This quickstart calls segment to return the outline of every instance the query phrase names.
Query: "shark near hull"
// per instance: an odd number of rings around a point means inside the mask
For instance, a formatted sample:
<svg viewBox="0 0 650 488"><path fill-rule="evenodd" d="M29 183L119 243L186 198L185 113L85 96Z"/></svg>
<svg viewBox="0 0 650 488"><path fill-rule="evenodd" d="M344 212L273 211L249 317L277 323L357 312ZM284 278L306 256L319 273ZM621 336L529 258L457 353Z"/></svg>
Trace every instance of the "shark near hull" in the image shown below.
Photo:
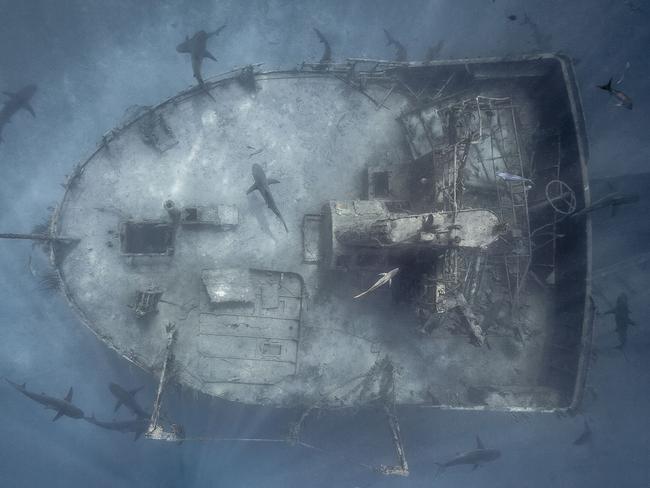
<svg viewBox="0 0 650 488"><path fill-rule="evenodd" d="M27 390L25 382L21 385L6 379L6 381L18 391L29 398L42 405L47 409L55 410L57 412L52 421L55 421L64 416L77 419L84 417L84 413L82 410L71 403L73 395L73 389L71 387L63 400L46 395L42 393L40 394Z"/></svg>
<svg viewBox="0 0 650 488"><path fill-rule="evenodd" d="M15 93L4 91L3 93L9 98L0 110L0 142L2 142L2 133L4 126L8 124L15 113L22 109L27 111L34 117L36 116L35 112L30 103L30 101L37 89L36 85L28 85Z"/></svg>

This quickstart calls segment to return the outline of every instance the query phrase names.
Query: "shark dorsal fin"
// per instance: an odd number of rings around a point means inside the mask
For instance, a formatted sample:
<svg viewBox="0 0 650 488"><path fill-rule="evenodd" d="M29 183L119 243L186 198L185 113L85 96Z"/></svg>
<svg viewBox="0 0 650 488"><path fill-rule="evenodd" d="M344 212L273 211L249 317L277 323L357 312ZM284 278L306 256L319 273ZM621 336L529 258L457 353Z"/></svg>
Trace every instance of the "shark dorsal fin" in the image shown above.
<svg viewBox="0 0 650 488"><path fill-rule="evenodd" d="M72 400L73 396L73 389L71 386L70 388L64 399L66 402L70 402Z"/></svg>
<svg viewBox="0 0 650 488"><path fill-rule="evenodd" d="M477 444L477 449L485 449L485 448L479 436L477 434L476 438Z"/></svg>

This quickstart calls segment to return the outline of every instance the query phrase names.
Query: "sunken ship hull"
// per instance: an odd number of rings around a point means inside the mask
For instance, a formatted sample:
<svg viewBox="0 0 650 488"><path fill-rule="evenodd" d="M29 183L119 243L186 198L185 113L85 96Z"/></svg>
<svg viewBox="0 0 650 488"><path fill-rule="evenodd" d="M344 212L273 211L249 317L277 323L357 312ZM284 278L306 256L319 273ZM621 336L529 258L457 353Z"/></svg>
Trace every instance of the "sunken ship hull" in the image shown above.
<svg viewBox="0 0 650 488"><path fill-rule="evenodd" d="M94 153L74 170L53 221L52 257L70 305L101 340L138 366L198 391L237 402L278 406L354 407L380 402L449 408L547 411L576 407L583 390L591 343L593 313L590 303L590 218L570 218L570 212L589 203L586 142L579 98L570 61L558 55L533 57L406 63L353 59L342 64L304 65L297 70L263 72L252 65L205 82L205 88L188 90L158 105L133 111L128 121L106 135ZM261 164L268 177L280 181L270 187L289 232L256 192L249 193L252 163ZM399 268L391 283L354 300L383 273Z"/></svg>

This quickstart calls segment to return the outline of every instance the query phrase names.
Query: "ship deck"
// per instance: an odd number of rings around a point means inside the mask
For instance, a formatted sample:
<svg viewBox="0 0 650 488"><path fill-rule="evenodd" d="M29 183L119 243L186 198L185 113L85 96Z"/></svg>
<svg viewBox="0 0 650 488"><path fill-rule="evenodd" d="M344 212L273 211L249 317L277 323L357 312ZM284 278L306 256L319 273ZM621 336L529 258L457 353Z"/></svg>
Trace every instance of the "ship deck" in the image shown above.
<svg viewBox="0 0 650 488"><path fill-rule="evenodd" d="M347 272L326 269L319 265L318 215L326 201L368 198L363 178L369 166L405 166L413 162L399 117L413 108L414 96L408 77L409 69L432 80L422 93L436 94L446 82L444 96L507 98L517 107L526 169L534 171L530 150L541 130L553 126L564 136L565 163L561 178L574 188L580 205L586 201L581 135L564 60L551 57L507 63L452 62L420 67L387 67L385 76L369 76L361 89L347 80L342 69L254 73L256 90L250 90L251 79L238 73L208 83L211 99L201 90L189 90L152 109L142 110L109 134L94 154L74 170L53 224L57 235L77 239L74 244L56 247L54 257L68 300L98 337L130 361L159 375L166 353L166 324L173 322L178 333L174 347L174 380L187 387L230 400L263 405L341 407L366 405L391 396L396 403L458 408L553 409L569 406L584 366L586 328L584 315L588 277L587 223L562 230L567 237L556 245L565 257L556 262L556 284L528 278L519 295L521 306L516 327L504 318L505 303L496 295L485 317L487 344L479 348L455 328L441 327L424 334L409 304L394 300L395 291L387 286L357 301L351 298L375 281L377 270ZM262 165L268 177L280 180L270 188L289 229L287 233L256 191L247 195L253 162ZM135 313L142 290L161 293L156 312L139 319ZM560 98L553 116L541 108L550 102L535 90L551 78ZM553 150L538 151L535 168L552 167ZM163 204L170 199L183 213L175 228ZM558 315L559 295L577 287L574 297L563 303L571 316ZM472 81L454 88L449 73L471 72ZM184 209L196 209L211 218L195 223ZM148 232L170 233L163 247ZM572 333L557 332L569 322Z"/></svg>

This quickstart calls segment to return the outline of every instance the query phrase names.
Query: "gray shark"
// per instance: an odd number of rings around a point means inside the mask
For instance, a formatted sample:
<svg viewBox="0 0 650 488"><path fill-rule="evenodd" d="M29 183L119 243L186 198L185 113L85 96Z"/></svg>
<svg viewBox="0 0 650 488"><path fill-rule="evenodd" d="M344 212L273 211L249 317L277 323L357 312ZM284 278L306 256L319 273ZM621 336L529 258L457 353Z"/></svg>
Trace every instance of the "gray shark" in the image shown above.
<svg viewBox="0 0 650 488"><path fill-rule="evenodd" d="M583 445L591 442L592 440L592 432L590 427L587 421L585 419L584 421L584 429L580 436L573 441L574 446L575 445Z"/></svg>
<svg viewBox="0 0 650 488"><path fill-rule="evenodd" d="M148 431L150 423L148 419L139 418L134 420L105 422L96 420L94 413L89 417L84 417L84 420L94 425L108 430L112 430L124 433L133 432L134 434L134 441L137 441L142 434Z"/></svg>
<svg viewBox="0 0 650 488"><path fill-rule="evenodd" d="M0 142L2 142L2 131L5 125L9 123L13 115L21 109L28 111L34 118L36 115L34 110L30 103L31 99L37 90L37 85L28 85L16 92L16 93L5 91L2 93L8 97L0 110Z"/></svg>
<svg viewBox="0 0 650 488"><path fill-rule="evenodd" d="M617 101L616 105L621 106L631 111L633 107L633 102L631 98L620 90L613 88L612 83L612 78L610 78L607 84L603 85L597 85L597 87L603 90L608 92Z"/></svg>
<svg viewBox="0 0 650 488"><path fill-rule="evenodd" d="M130 410L139 418L146 418L151 415L143 409L137 402L134 395L144 387L140 387L132 390L127 390L115 383L109 383L109 391L116 397L117 401L113 412L117 412L121 405L125 405Z"/></svg>
<svg viewBox="0 0 650 488"><path fill-rule="evenodd" d="M327 65L331 63L332 59L331 47L328 41L322 33L317 28L313 28L320 41L324 46L324 51L322 56L319 62L319 69L325 69Z"/></svg>
<svg viewBox="0 0 650 488"><path fill-rule="evenodd" d="M190 38L187 36L185 41L179 44L176 48L177 52L190 54L191 58L193 75L201 86L204 83L201 72L202 62L204 58L209 58L216 62L216 58L207 50L207 42L209 38L217 35L226 27L226 23L213 32L208 32L201 30L197 32Z"/></svg>
<svg viewBox="0 0 650 488"><path fill-rule="evenodd" d="M21 385L13 382L5 378L6 381L17 390L29 398L45 406L46 409L54 410L57 412L52 421L58 420L61 416L65 416L77 419L84 417L84 412L80 409L71 403L73 395L73 389L71 387L63 400L45 395L44 393L38 394L30 391L26 389L26 382Z"/></svg>
<svg viewBox="0 0 650 488"><path fill-rule="evenodd" d="M396 55L395 60L399 62L403 62L407 61L408 56L407 51L403 44L401 44L397 39L393 38L389 31L383 28L387 41L387 46L395 45L396 51Z"/></svg>
<svg viewBox="0 0 650 488"><path fill-rule="evenodd" d="M395 268L387 272L379 274L380 278L367 290L353 297L355 299L363 296L377 289L386 284L391 285L392 283L392 279L399 273L399 268Z"/></svg>
<svg viewBox="0 0 650 488"><path fill-rule="evenodd" d="M614 191L597 200L589 206L582 209L572 214L571 217L578 217L594 211L605 208L610 208L610 214L612 217L616 215L620 206L622 205L638 203L640 199L639 195L635 193L626 194Z"/></svg>
<svg viewBox="0 0 650 488"><path fill-rule="evenodd" d="M252 175L255 183L247 190L247 195L254 191L258 190L262 196L268 207L279 219L282 223L287 233L289 232L286 224L278 209L270 190L269 185L280 183L277 179L269 179L260 165L256 163L252 165Z"/></svg>
<svg viewBox="0 0 650 488"><path fill-rule="evenodd" d="M425 62L430 62L438 58L444 46L445 42L444 40L440 40L437 44L430 46L427 50L425 58Z"/></svg>
<svg viewBox="0 0 650 488"><path fill-rule="evenodd" d="M495 461L501 456L500 450L494 449L486 449L483 444L479 436L476 436L477 445L476 449L460 454L448 461L443 463L436 463L439 467L439 472L448 467L462 465L472 465L474 470L484 463Z"/></svg>

